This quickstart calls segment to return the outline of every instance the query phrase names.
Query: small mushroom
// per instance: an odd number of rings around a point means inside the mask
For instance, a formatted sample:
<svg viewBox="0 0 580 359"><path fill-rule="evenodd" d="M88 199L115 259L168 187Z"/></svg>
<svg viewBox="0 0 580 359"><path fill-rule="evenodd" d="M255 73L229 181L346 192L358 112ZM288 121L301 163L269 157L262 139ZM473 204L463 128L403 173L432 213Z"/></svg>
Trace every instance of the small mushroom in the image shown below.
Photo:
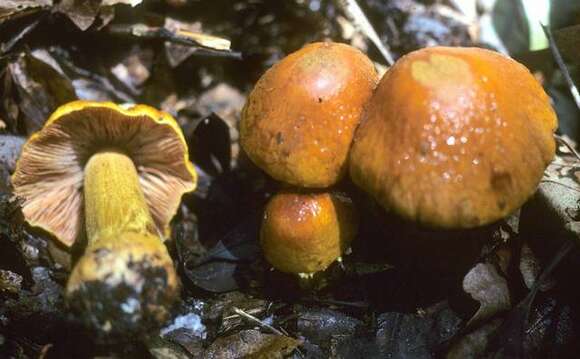
<svg viewBox="0 0 580 359"><path fill-rule="evenodd" d="M242 113L240 128L241 145L252 161L276 180L302 187L327 187L337 182L346 171L346 162L355 129L359 122L363 107L371 95L377 81L377 74L371 61L360 51L348 45L328 42L310 44L284 58L262 76L249 96Z"/></svg>
<svg viewBox="0 0 580 359"><path fill-rule="evenodd" d="M430 226L448 228L469 228L487 224L505 217L521 206L534 192L546 167L553 159L555 148L553 132L557 126L557 119L546 94L531 73L522 65L507 57L492 51L474 48L431 47L413 52L402 58L385 74L370 101L353 143L350 160L350 174L354 182L373 196L380 204L406 218Z"/></svg>
<svg viewBox="0 0 580 359"><path fill-rule="evenodd" d="M326 269L331 263L340 258L355 237L358 227L358 215L350 198L343 195L325 192L319 193L304 193L293 191L283 191L273 196L267 204L263 219L260 236L261 244L265 257L272 266L282 272L290 273L308 276Z"/></svg>
<svg viewBox="0 0 580 359"><path fill-rule="evenodd" d="M74 267L66 286L66 298L73 309L92 326L107 334L127 334L156 327L168 318L169 310L179 293L179 282L171 259L163 241L169 234L169 222L176 212L183 193L195 190L196 174L188 158L188 149L180 128L171 116L147 106L122 107L108 102L75 101L57 109L39 132L35 133L24 146L12 179L15 194L23 199L22 208L25 218L32 226L39 227L50 233L66 248L86 236L88 244L85 252Z"/></svg>

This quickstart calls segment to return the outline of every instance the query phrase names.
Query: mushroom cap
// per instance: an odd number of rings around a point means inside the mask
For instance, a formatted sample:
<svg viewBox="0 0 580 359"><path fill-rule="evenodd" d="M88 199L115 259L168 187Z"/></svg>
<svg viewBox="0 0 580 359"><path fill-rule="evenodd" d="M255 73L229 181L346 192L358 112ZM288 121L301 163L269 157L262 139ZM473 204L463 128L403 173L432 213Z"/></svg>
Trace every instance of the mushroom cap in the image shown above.
<svg viewBox="0 0 580 359"><path fill-rule="evenodd" d="M313 273L325 270L334 261L341 256L357 233L359 217L351 200L343 195L327 193L305 193L284 191L273 196L266 207L262 223L260 237L262 249L267 260L278 270L288 273Z"/></svg>
<svg viewBox="0 0 580 359"><path fill-rule="evenodd" d="M109 102L74 101L58 108L47 121L42 129L31 136L23 148L12 179L15 194L22 199L22 210L27 221L33 226L40 227L55 236L58 241L67 247L71 246L79 235L84 234L83 223L83 174L84 166L91 156L100 150L115 148L128 154L133 161L138 172L140 184L156 226L162 236L168 236L170 221L176 212L182 195L195 189L197 177L193 166L189 161L188 148L180 127L170 115L145 105L126 107Z"/></svg>
<svg viewBox="0 0 580 359"><path fill-rule="evenodd" d="M475 48L434 47L415 51L400 59L383 77L368 105L354 139L350 160L350 174L354 182L369 193L383 206L406 218L430 226L446 228L468 228L490 223L506 216L521 206L534 192L546 167L553 159L555 148L553 132L557 126L557 120L548 97L531 73L521 64L496 52Z"/></svg>
<svg viewBox="0 0 580 359"><path fill-rule="evenodd" d="M275 179L294 185L305 187L327 187L339 180L346 170L346 162L355 129L359 122L363 107L370 97L378 79L372 62L360 51L348 45L328 42L310 44L284 58L267 71L259 80L250 94L243 110L240 126L240 140L242 146L252 161Z"/></svg>

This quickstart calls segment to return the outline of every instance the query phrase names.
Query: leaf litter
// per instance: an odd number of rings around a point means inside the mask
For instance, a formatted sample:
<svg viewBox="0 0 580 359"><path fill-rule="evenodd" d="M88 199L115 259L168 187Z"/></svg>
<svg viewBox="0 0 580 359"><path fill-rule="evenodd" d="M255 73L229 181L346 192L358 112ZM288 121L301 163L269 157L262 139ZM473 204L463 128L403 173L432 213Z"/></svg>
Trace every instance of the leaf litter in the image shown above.
<svg viewBox="0 0 580 359"><path fill-rule="evenodd" d="M291 1L279 4L263 2L215 0L211 2L70 1L4 1L0 6L0 93L0 181L0 356L29 357L80 357L105 356L171 358L374 357L417 358L446 357L569 357L578 351L578 291L574 282L578 257L576 247L579 232L580 161L567 146L561 145L534 198L507 222L469 233L440 233L415 228L383 213L345 181L339 188L353 194L366 214L351 255L345 256L343 266L334 265L316 291L303 289L290 277L273 271L261 256L257 239L262 207L279 186L258 170L239 149L237 124L246 95L262 72L289 52L310 41L328 38L357 45L378 63L427 45L484 45L506 50L527 47L520 36L505 42L505 26L496 28L500 41L484 43L476 28L484 26L483 15L443 2L405 0L387 1ZM54 108L75 98L147 103L173 113L183 128L201 179L198 192L186 196L174 224L170 248L183 281L182 303L162 331L143 338L131 338L123 345L99 346L67 313L62 297L70 254L55 249L47 235L24 225L16 200L11 197L9 177L24 139L41 126ZM552 31L568 65L567 70L552 65L552 76L543 76L549 92L569 85L562 81L562 71L576 72L573 39L578 24L569 23ZM484 14L507 26L506 12L490 11ZM577 144L579 132L559 133ZM511 24L525 27L525 18ZM563 91L563 99L573 101L569 93ZM568 121L579 120L572 111Z"/></svg>

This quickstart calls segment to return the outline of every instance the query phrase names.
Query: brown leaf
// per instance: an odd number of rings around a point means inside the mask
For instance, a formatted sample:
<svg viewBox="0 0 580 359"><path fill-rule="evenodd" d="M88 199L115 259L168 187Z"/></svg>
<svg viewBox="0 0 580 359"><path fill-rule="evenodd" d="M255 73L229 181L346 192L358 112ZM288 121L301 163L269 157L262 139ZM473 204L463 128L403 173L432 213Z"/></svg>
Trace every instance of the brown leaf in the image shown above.
<svg viewBox="0 0 580 359"><path fill-rule="evenodd" d="M28 133L33 132L40 128L51 113L59 106L65 103L77 99L72 85L69 79L57 69L46 62L30 54L25 54L12 63L8 65L8 69L11 75L17 90L19 101L18 106L25 116L25 127Z"/></svg>
<svg viewBox="0 0 580 359"><path fill-rule="evenodd" d="M52 0L2 0L0 3L0 24L8 20L12 20L18 16L52 6Z"/></svg>
<svg viewBox="0 0 580 359"><path fill-rule="evenodd" d="M23 137L8 135L0 135L0 191L4 191L8 192L10 187L10 176L15 167L16 161L20 152L21 148L25 141Z"/></svg>
<svg viewBox="0 0 580 359"><path fill-rule="evenodd" d="M0 101L0 108L2 119L9 132L15 132L17 126L20 110L18 107L15 95L16 90L9 71L5 71L1 77L0 88L0 93L2 93L2 97Z"/></svg>
<svg viewBox="0 0 580 359"><path fill-rule="evenodd" d="M77 27L83 31L88 29L93 23L98 15L102 0L63 0L54 8L59 12L65 14Z"/></svg>
<svg viewBox="0 0 580 359"><path fill-rule="evenodd" d="M179 345L172 342L164 339L160 337L152 337L151 339L146 341L145 344L147 346L150 356L155 359L190 359L191 357L187 351ZM194 358L202 357L198 356Z"/></svg>
<svg viewBox="0 0 580 359"><path fill-rule="evenodd" d="M7 270L0 270L0 294L9 293L13 294L17 294L21 290L23 279L20 275L11 271Z"/></svg>
<svg viewBox="0 0 580 359"><path fill-rule="evenodd" d="M456 342L450 349L446 355L446 359L480 358L484 356L491 335L493 335L496 329L501 325L502 321L501 319L496 319L480 327L476 330L466 335Z"/></svg>
<svg viewBox="0 0 580 359"><path fill-rule="evenodd" d="M534 284L541 273L542 268L538 259L534 254L528 244L524 243L521 250L519 268L527 288L531 290ZM543 291L549 290L555 286L555 280L551 277L547 280L540 284L540 290Z"/></svg>
<svg viewBox="0 0 580 359"><path fill-rule="evenodd" d="M480 303L480 307L473 317L468 322L467 326L490 317L499 312L509 309L511 304L508 286L505 278L499 275L495 267L488 263L479 263L467 273L463 281L463 287L464 291L470 294L474 299Z"/></svg>
<svg viewBox="0 0 580 359"><path fill-rule="evenodd" d="M571 237L577 240L580 235L580 210L578 205L580 201L580 182L578 173L580 172L580 161L575 154L565 153L560 145L557 155L547 169L535 195L522 209L520 232L525 235L535 239L545 238L550 240L542 241L536 241L545 249L561 243ZM537 221L540 217L543 221Z"/></svg>
<svg viewBox="0 0 580 359"><path fill-rule="evenodd" d="M264 334L257 330L245 330L229 336L216 339L206 351L204 357L210 359L249 358L257 359L264 358L283 358L290 353L300 345L300 341L286 336L268 334Z"/></svg>
<svg viewBox="0 0 580 359"><path fill-rule="evenodd" d="M135 45L118 63L112 67L111 71L126 87L130 89L133 95L138 95L143 84L147 81L151 74L154 54L152 50L147 48L141 48Z"/></svg>

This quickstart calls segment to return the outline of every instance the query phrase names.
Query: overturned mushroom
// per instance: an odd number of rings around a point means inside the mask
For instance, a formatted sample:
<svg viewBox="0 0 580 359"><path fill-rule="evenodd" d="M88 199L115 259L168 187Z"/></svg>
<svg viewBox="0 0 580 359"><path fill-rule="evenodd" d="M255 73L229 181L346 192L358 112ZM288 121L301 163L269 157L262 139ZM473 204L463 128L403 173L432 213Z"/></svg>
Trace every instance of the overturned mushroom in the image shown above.
<svg viewBox="0 0 580 359"><path fill-rule="evenodd" d="M71 273L66 290L66 297L72 308L81 313L81 317L105 333L129 333L155 327L167 319L170 306L179 294L179 282L171 259L163 242L169 233L169 222L177 210L182 194L195 188L196 174L188 158L188 149L181 131L174 119L167 114L146 106L121 107L111 103L75 101L57 109L39 132L33 135L24 146L12 180L15 194L23 199L23 213L30 224L50 232L67 249L85 235L88 241L87 249Z"/></svg>

